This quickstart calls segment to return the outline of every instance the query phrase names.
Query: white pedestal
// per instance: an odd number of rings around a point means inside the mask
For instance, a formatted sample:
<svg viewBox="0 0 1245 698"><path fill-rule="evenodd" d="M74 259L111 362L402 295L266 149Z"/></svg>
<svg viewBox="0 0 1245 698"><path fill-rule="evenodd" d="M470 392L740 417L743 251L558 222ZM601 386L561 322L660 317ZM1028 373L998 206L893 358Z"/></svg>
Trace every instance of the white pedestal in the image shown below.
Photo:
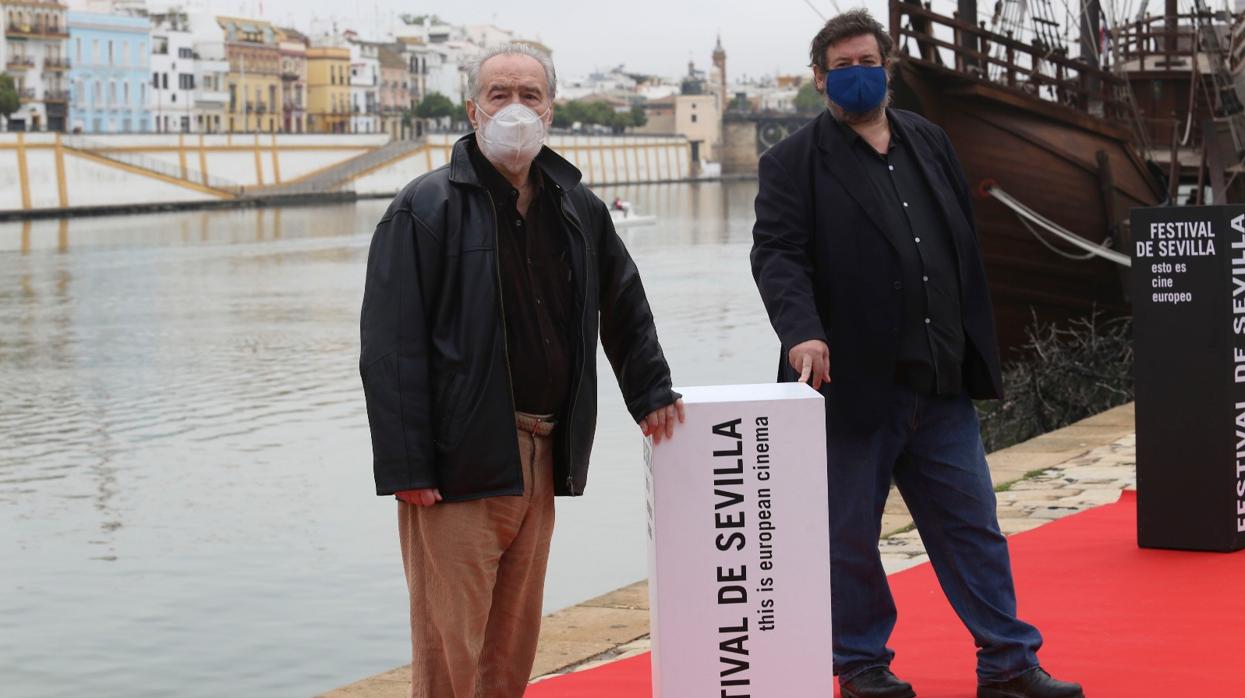
<svg viewBox="0 0 1245 698"><path fill-rule="evenodd" d="M789 383L677 389L684 395L687 420L671 439L647 451L649 526L649 574L653 648L654 698L833 696L825 422L823 397L806 385Z"/></svg>

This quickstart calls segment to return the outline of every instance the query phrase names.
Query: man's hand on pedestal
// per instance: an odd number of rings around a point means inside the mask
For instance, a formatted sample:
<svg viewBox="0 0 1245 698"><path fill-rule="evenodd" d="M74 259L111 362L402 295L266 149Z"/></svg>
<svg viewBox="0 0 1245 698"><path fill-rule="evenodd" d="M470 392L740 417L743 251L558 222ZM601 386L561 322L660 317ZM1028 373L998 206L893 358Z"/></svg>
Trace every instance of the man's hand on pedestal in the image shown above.
<svg viewBox="0 0 1245 698"><path fill-rule="evenodd" d="M830 371L830 355L828 345L822 340L808 340L791 348L788 355L789 363L792 369L800 373L799 382L810 383L815 390L819 390L822 384L831 382Z"/></svg>
<svg viewBox="0 0 1245 698"><path fill-rule="evenodd" d="M683 400L678 398L674 403L654 411L648 415L639 423L644 435L653 437L653 444L659 444L664 437L669 439L673 436L676 422L682 424L685 420L685 412Z"/></svg>

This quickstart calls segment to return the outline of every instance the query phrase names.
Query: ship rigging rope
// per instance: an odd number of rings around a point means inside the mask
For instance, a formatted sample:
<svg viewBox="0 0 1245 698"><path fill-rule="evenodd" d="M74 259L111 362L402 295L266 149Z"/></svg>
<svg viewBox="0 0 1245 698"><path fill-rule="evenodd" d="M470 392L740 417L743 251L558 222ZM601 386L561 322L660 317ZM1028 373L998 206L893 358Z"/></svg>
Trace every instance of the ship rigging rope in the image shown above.
<svg viewBox="0 0 1245 698"><path fill-rule="evenodd" d="M1026 223L1032 223L1090 254L1094 255L1123 266L1131 267L1131 261L1128 256L1109 248L1106 243L1094 243L1062 227L1039 214L1013 197L996 185L990 184L984 188L987 193L1014 212Z"/></svg>
<svg viewBox="0 0 1245 698"><path fill-rule="evenodd" d="M1087 261L1096 255L1092 252L1087 252L1080 254L1073 253L1062 250L1046 239L1044 235L1036 229L1025 218L1018 216L1018 219L1025 228L1044 246L1053 253L1065 258L1075 261Z"/></svg>

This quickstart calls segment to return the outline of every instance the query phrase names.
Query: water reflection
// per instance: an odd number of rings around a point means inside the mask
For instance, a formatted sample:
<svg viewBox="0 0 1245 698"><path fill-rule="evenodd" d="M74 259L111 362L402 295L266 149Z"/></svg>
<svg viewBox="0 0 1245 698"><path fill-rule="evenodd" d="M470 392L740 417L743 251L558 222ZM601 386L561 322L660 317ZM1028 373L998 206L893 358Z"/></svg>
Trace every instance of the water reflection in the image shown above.
<svg viewBox="0 0 1245 698"><path fill-rule="evenodd" d="M388 202L364 201L352 205L153 214L102 218L0 223L0 531L0 674L12 695L308 695L403 663L407 651L402 574L393 533L393 504L372 495L366 420L357 374L357 319L369 233ZM620 231L641 268L676 381L684 385L765 381L771 379L775 347L746 265L755 183L610 187L599 192L607 201L619 195L659 222ZM560 607L639 579L645 571L642 481L638 436L611 381L602 380L601 418L588 497L560 503L545 606Z"/></svg>

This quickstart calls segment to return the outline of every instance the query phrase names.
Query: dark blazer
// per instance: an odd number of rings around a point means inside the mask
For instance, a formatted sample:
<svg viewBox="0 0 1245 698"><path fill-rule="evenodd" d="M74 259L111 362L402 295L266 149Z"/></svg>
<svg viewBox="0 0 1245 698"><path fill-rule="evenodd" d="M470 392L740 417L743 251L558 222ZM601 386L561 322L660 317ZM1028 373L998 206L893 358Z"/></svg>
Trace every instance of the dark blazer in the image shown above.
<svg viewBox="0 0 1245 698"><path fill-rule="evenodd" d="M827 111L768 150L761 158L751 265L759 291L781 344L779 381L796 380L785 358L790 347L811 339L825 340L830 348L831 383L826 389L831 428L864 429L878 422L895 388L895 370L903 308L897 245L911 243L885 227L880 200L837 123ZM1000 365L990 298L973 221L970 193L960 164L944 131L917 114L890 108L891 124L912 147L950 229L958 265L963 323L966 339L963 385L973 398L1001 397Z"/></svg>
<svg viewBox="0 0 1245 698"><path fill-rule="evenodd" d="M449 164L415 179L397 195L375 229L369 254L361 318L360 366L371 432L377 493L384 496L402 490L437 487L447 501L524 493L498 278L498 228L490 195L473 169L467 150L472 134L455 143ZM556 495L583 494L597 417L596 357L598 332L632 416L637 420L676 399L638 270L616 232L605 204L580 183L580 171L546 147L535 160L553 183L575 283L574 364L567 406L555 433L554 484Z"/></svg>

